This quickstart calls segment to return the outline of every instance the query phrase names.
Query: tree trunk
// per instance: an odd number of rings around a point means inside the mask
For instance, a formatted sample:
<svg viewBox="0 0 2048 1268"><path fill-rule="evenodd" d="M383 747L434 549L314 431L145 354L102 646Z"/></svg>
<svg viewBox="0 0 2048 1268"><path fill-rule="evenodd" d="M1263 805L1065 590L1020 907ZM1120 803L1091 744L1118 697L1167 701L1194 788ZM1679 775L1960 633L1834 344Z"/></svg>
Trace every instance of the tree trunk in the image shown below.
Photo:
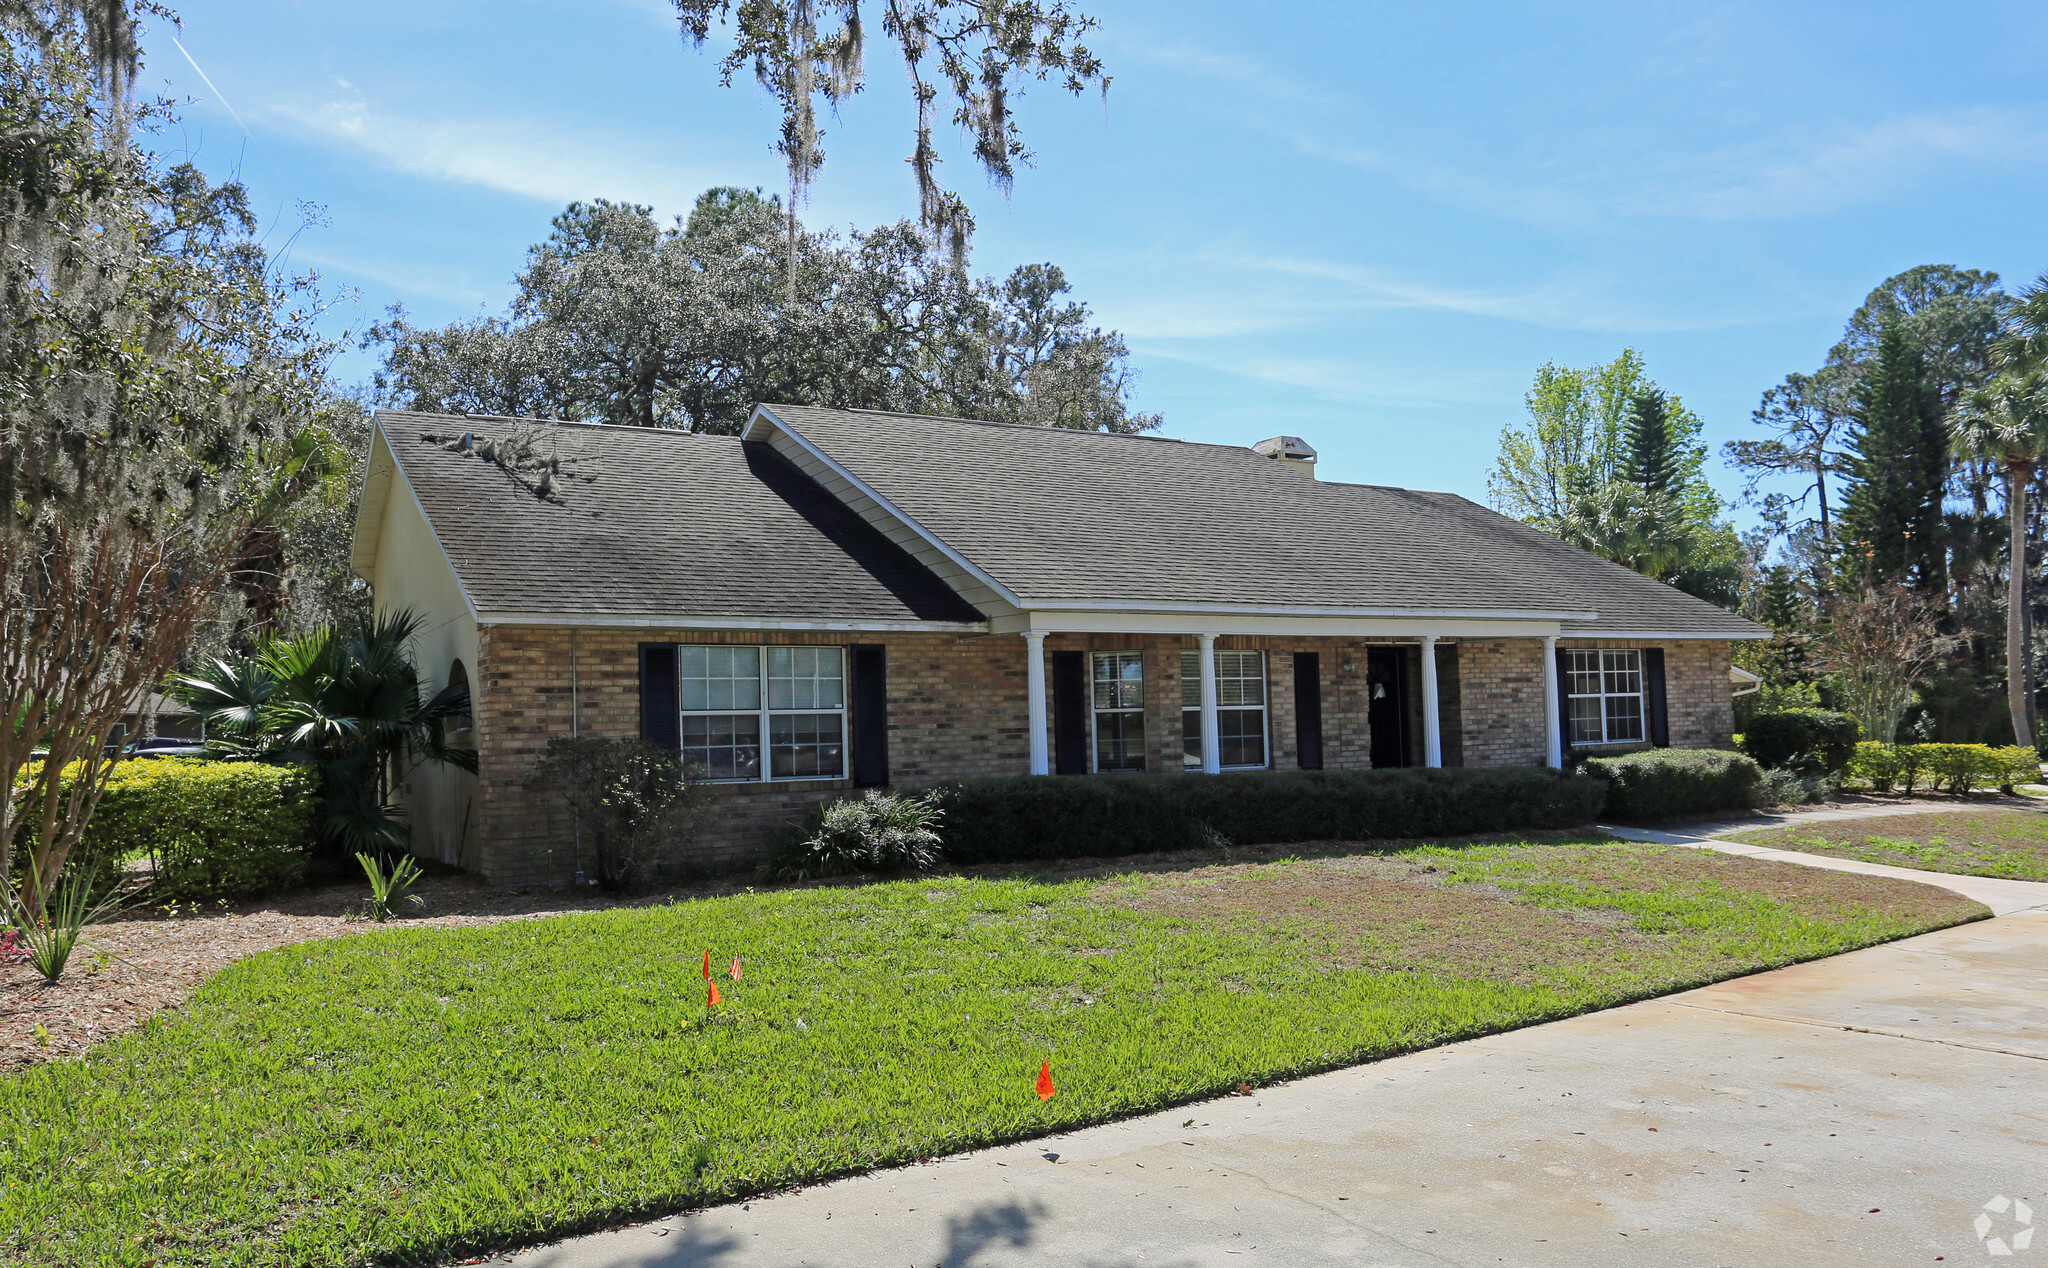
<svg viewBox="0 0 2048 1268"><path fill-rule="evenodd" d="M2008 463L2008 506L2010 531L2007 648L2008 699L2016 745L2032 748L2034 742L2029 717L2026 624L2026 495L2031 463Z"/></svg>

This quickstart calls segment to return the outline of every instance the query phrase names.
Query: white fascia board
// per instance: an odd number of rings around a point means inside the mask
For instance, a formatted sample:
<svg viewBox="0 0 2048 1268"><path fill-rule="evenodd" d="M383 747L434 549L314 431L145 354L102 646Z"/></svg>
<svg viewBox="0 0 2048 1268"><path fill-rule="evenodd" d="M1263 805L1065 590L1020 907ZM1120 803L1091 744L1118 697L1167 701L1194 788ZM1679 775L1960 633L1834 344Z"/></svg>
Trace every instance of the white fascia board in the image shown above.
<svg viewBox="0 0 2048 1268"><path fill-rule="evenodd" d="M395 449L391 449L392 468L413 503L450 572L472 620L478 620L478 610L467 588L451 554L447 550L430 515L426 511L403 466L396 458ZM379 435L383 434L379 423Z"/></svg>
<svg viewBox="0 0 2048 1268"><path fill-rule="evenodd" d="M908 632L986 634L988 630L987 622L961 622L871 619L861 618L800 620L745 617L710 617L679 614L636 615L572 613L488 612L478 616L479 624L666 629L795 631Z"/></svg>
<svg viewBox="0 0 2048 1268"><path fill-rule="evenodd" d="M904 526L1009 603L1020 608L1025 606L1015 593L949 545L843 466L795 429L775 415L764 405L757 406L741 436L746 440L764 440L764 420L870 499Z"/></svg>
<svg viewBox="0 0 2048 1268"><path fill-rule="evenodd" d="M1560 637L1569 640L1656 642L1687 641L1731 641L1762 640L1774 637L1770 632L1750 633L1640 633L1632 631L1598 631L1574 629L1561 632Z"/></svg>
<svg viewBox="0 0 2048 1268"><path fill-rule="evenodd" d="M1333 605L1289 605L1115 600L1107 599L1057 599L1033 598L1025 605L1034 613L1075 612L1140 612L1302 617L1385 618L1424 620L1450 619L1547 621L1552 622L1597 620L1597 614L1538 610L1375 608Z"/></svg>
<svg viewBox="0 0 2048 1268"><path fill-rule="evenodd" d="M1125 611L1095 612L1038 609L989 621L991 633L1078 633L1174 635L1195 634L1296 637L1337 637L1413 639L1428 635L1447 638L1541 638L1558 634L1556 620L1480 620L1453 618L1262 615Z"/></svg>
<svg viewBox="0 0 2048 1268"><path fill-rule="evenodd" d="M363 581L370 582L377 562L391 481L396 462L383 431L381 419L374 419L370 447L365 457L362 490L358 498L358 508L351 539L350 569Z"/></svg>

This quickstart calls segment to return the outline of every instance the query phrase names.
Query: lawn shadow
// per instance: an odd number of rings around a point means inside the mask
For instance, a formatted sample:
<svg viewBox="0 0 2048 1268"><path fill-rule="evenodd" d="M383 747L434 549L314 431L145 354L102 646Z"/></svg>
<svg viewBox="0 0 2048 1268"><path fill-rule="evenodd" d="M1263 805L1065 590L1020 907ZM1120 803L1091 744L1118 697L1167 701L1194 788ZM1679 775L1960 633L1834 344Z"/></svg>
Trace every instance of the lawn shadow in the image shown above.
<svg viewBox="0 0 2048 1268"><path fill-rule="evenodd" d="M1000 1245L1020 1250L1030 1247L1035 1239L1033 1225L1045 1219L1048 1213L1043 1205L1035 1200L1028 1203L1012 1199L998 1203L990 1203L948 1218L945 1247L939 1262L950 1268L967 1268L978 1260L984 1251Z"/></svg>
<svg viewBox="0 0 2048 1268"><path fill-rule="evenodd" d="M731 1232L707 1230L699 1220L678 1219L670 1223L625 1228L561 1242L517 1255L513 1262L540 1268L565 1268L577 1264L602 1263L605 1268L713 1268L741 1249L742 1241ZM590 1244L597 1238L609 1239L611 1244L600 1247ZM656 1229L673 1226L674 1231L665 1236L657 1235ZM636 1239L644 1244L636 1248L632 1244Z"/></svg>

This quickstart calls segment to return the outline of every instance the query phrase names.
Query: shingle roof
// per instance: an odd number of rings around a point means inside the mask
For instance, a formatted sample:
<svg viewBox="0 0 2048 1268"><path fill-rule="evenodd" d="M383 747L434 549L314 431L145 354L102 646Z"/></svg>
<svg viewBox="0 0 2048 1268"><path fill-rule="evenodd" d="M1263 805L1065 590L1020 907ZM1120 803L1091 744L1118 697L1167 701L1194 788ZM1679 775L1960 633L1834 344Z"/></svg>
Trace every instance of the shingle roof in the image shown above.
<svg viewBox="0 0 2048 1268"><path fill-rule="evenodd" d="M1027 603L1082 600L1310 608L1509 610L1599 614L1597 621L1567 624L1569 633L1648 633L1750 638L1765 631L1740 617L1454 495L1321 481L1240 447L863 411L768 404L771 414Z"/></svg>
<svg viewBox="0 0 2048 1268"><path fill-rule="evenodd" d="M981 621L984 617L909 556L765 444L669 431L383 411L378 421L470 598L480 612L636 616L675 615L793 620ZM568 473L545 500L473 452L458 452L431 437L504 438L524 424L560 453Z"/></svg>

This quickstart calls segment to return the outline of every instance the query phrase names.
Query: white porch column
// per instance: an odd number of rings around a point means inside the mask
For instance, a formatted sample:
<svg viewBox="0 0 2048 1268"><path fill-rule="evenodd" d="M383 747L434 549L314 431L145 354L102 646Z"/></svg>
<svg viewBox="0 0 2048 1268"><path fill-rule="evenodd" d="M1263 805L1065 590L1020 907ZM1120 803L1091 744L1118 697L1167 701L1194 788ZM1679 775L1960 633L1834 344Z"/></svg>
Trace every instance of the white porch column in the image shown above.
<svg viewBox="0 0 2048 1268"><path fill-rule="evenodd" d="M1029 741L1029 774L1046 775L1050 773L1044 648L1045 632L1028 631L1023 634L1027 642L1027 725Z"/></svg>
<svg viewBox="0 0 2048 1268"><path fill-rule="evenodd" d="M1442 766L1442 744L1438 678L1436 659L1437 636L1425 635L1422 639L1422 702L1424 729L1425 766L1435 769Z"/></svg>
<svg viewBox="0 0 2048 1268"><path fill-rule="evenodd" d="M1557 637L1544 636L1542 642L1545 723L1546 741L1546 764L1554 770L1563 766L1560 712L1560 686L1557 670Z"/></svg>
<svg viewBox="0 0 2048 1268"><path fill-rule="evenodd" d="M1220 769L1220 742L1215 655L1215 635L1204 633L1197 636L1199 641L1202 765L1203 773L1218 773Z"/></svg>

